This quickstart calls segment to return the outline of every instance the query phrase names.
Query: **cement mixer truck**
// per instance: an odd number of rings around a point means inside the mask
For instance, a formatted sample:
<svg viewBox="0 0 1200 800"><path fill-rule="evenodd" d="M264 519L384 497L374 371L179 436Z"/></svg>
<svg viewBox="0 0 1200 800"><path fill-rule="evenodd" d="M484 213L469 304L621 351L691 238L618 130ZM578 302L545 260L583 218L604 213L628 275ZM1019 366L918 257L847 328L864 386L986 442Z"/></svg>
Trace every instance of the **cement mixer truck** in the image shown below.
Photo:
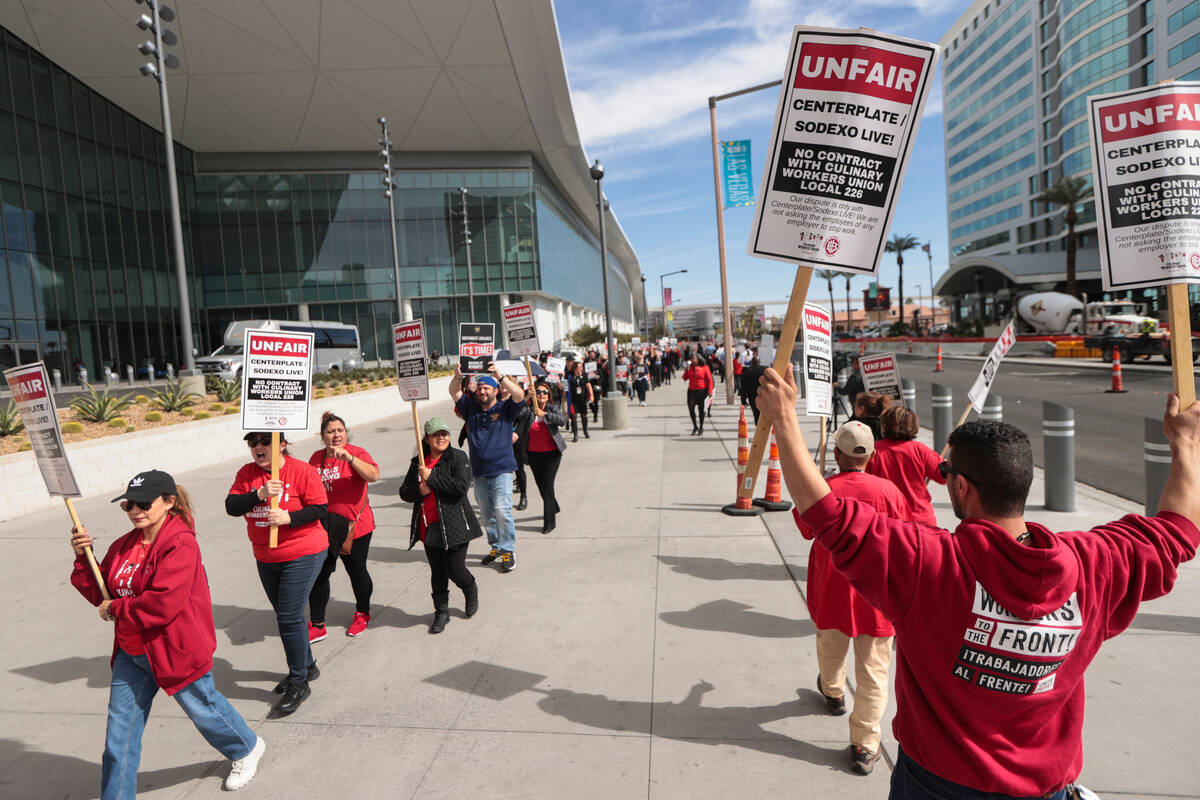
<svg viewBox="0 0 1200 800"><path fill-rule="evenodd" d="M1124 364L1142 356L1149 358L1160 355L1169 363L1171 358L1169 334L1161 330L1156 319L1146 315L1144 304L1123 300L1082 302L1077 298L1059 292L1040 292L1022 296L1017 303L1017 314L1037 334L1084 334L1084 347L1099 349L1105 361L1111 361L1115 352ZM1193 340L1193 353L1200 358L1200 351L1196 350L1197 340Z"/></svg>

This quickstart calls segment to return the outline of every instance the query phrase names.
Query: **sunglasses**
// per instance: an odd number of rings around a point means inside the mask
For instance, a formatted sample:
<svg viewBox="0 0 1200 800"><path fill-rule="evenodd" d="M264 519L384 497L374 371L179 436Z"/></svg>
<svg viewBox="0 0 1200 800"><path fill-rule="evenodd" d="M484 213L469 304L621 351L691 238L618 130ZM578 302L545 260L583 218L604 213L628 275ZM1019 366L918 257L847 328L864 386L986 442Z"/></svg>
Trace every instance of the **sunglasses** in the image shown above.
<svg viewBox="0 0 1200 800"><path fill-rule="evenodd" d="M271 442L271 436L260 436L258 437L253 437L246 440L248 445L251 447L262 446L270 446Z"/></svg>
<svg viewBox="0 0 1200 800"><path fill-rule="evenodd" d="M973 484L978 485L978 482L973 478L965 473L955 469L951 465L949 461L944 460L939 463L938 468L939 472L944 479L953 474L959 475Z"/></svg>
<svg viewBox="0 0 1200 800"><path fill-rule="evenodd" d="M120 502L121 509L126 512L131 512L135 507L144 511L149 511L157 500L152 500L147 502L127 500Z"/></svg>
<svg viewBox="0 0 1200 800"><path fill-rule="evenodd" d="M537 390L534 394L540 395L544 395L548 396L550 394L549 391L545 390Z"/></svg>

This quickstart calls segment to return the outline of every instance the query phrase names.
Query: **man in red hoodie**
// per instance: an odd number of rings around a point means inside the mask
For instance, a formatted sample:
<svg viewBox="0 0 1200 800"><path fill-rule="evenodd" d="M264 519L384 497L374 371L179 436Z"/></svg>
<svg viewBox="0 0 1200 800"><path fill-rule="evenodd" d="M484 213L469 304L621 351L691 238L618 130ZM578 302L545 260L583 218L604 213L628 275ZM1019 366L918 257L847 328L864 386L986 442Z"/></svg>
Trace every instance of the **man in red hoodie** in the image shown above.
<svg viewBox="0 0 1200 800"><path fill-rule="evenodd" d="M817 685L831 714L842 715L847 710L844 697L847 655L852 642L854 650L856 687L853 711L850 716L851 766L862 774L869 774L880 756L881 723L888 701L888 677L894 630L881 613L865 601L833 566L829 552L819 545L810 549L807 576L807 601L810 615L817 629L816 646L819 670ZM893 482L864 472L875 453L875 441L871 429L860 421L850 421L841 427L834 436L834 457L840 472L827 480L835 497L857 500L890 517L908 518L908 507L904 497Z"/></svg>
<svg viewBox="0 0 1200 800"><path fill-rule="evenodd" d="M895 626L897 653L897 712L892 728L901 748L890 784L892 799L1037 797L1061 800L1081 769L1086 669L1104 641L1130 626L1142 601L1166 595L1174 585L1178 565L1194 557L1200 538L1200 404L1181 412L1178 397L1169 395L1163 428L1172 450L1171 471L1154 518L1131 514L1088 531L1056 533L1024 519L1024 504L1032 479L1032 454L1028 436L1010 424L970 422L951 433L949 458L942 466L955 513L962 521L953 532L890 518L862 502L835 497L811 460L795 415L796 388L790 376L766 370L759 395L760 410L775 430L783 472L802 532L830 552L832 562L856 590Z"/></svg>

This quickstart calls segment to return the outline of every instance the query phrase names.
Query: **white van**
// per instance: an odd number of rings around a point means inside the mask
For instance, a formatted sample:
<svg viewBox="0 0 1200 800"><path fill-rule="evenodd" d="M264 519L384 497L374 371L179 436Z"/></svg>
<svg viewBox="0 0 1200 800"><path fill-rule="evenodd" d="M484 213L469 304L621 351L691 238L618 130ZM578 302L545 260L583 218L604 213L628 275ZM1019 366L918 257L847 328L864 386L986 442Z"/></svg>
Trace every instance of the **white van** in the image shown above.
<svg viewBox="0 0 1200 800"><path fill-rule="evenodd" d="M205 375L215 375L225 380L241 380L243 360L244 332L248 329L258 329L310 333L314 334L314 372L335 372L361 368L364 362L357 326L338 322L308 321L244 320L231 322L226 329L222 345L209 356L196 359L196 366Z"/></svg>

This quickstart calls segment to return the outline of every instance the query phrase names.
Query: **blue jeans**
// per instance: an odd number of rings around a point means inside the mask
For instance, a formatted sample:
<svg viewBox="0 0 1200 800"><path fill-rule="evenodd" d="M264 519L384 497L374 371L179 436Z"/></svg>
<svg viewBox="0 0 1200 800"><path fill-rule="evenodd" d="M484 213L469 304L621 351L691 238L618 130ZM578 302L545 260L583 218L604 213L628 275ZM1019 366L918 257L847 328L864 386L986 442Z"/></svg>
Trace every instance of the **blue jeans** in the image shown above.
<svg viewBox="0 0 1200 800"><path fill-rule="evenodd" d="M512 512L512 496L513 474L509 472L500 475L475 478L474 492L476 501L480 510L480 521L485 529L489 544L495 549L506 552L515 552L515 530Z"/></svg>
<svg viewBox="0 0 1200 800"><path fill-rule="evenodd" d="M1025 798L1002 794L985 792L951 782L926 770L905 754L903 750L899 750L897 762L891 777L891 788L889 800L1042 800L1042 798ZM1044 796L1044 800L1066 800L1066 789Z"/></svg>
<svg viewBox="0 0 1200 800"><path fill-rule="evenodd" d="M132 656L118 649L112 670L105 748L102 759L102 800L131 800L135 798L142 745L142 735L158 688L146 655ZM257 742L257 736L222 694L215 689L211 671L176 693L174 698L206 740L226 758L236 760L249 754Z"/></svg>
<svg viewBox="0 0 1200 800"><path fill-rule="evenodd" d="M326 557L327 550L322 551L285 562L257 562L259 577L268 598L276 613L278 630L282 641L289 670L289 681L298 685L306 680L309 666L315 663L311 651L308 635L305 610L308 598Z"/></svg>

